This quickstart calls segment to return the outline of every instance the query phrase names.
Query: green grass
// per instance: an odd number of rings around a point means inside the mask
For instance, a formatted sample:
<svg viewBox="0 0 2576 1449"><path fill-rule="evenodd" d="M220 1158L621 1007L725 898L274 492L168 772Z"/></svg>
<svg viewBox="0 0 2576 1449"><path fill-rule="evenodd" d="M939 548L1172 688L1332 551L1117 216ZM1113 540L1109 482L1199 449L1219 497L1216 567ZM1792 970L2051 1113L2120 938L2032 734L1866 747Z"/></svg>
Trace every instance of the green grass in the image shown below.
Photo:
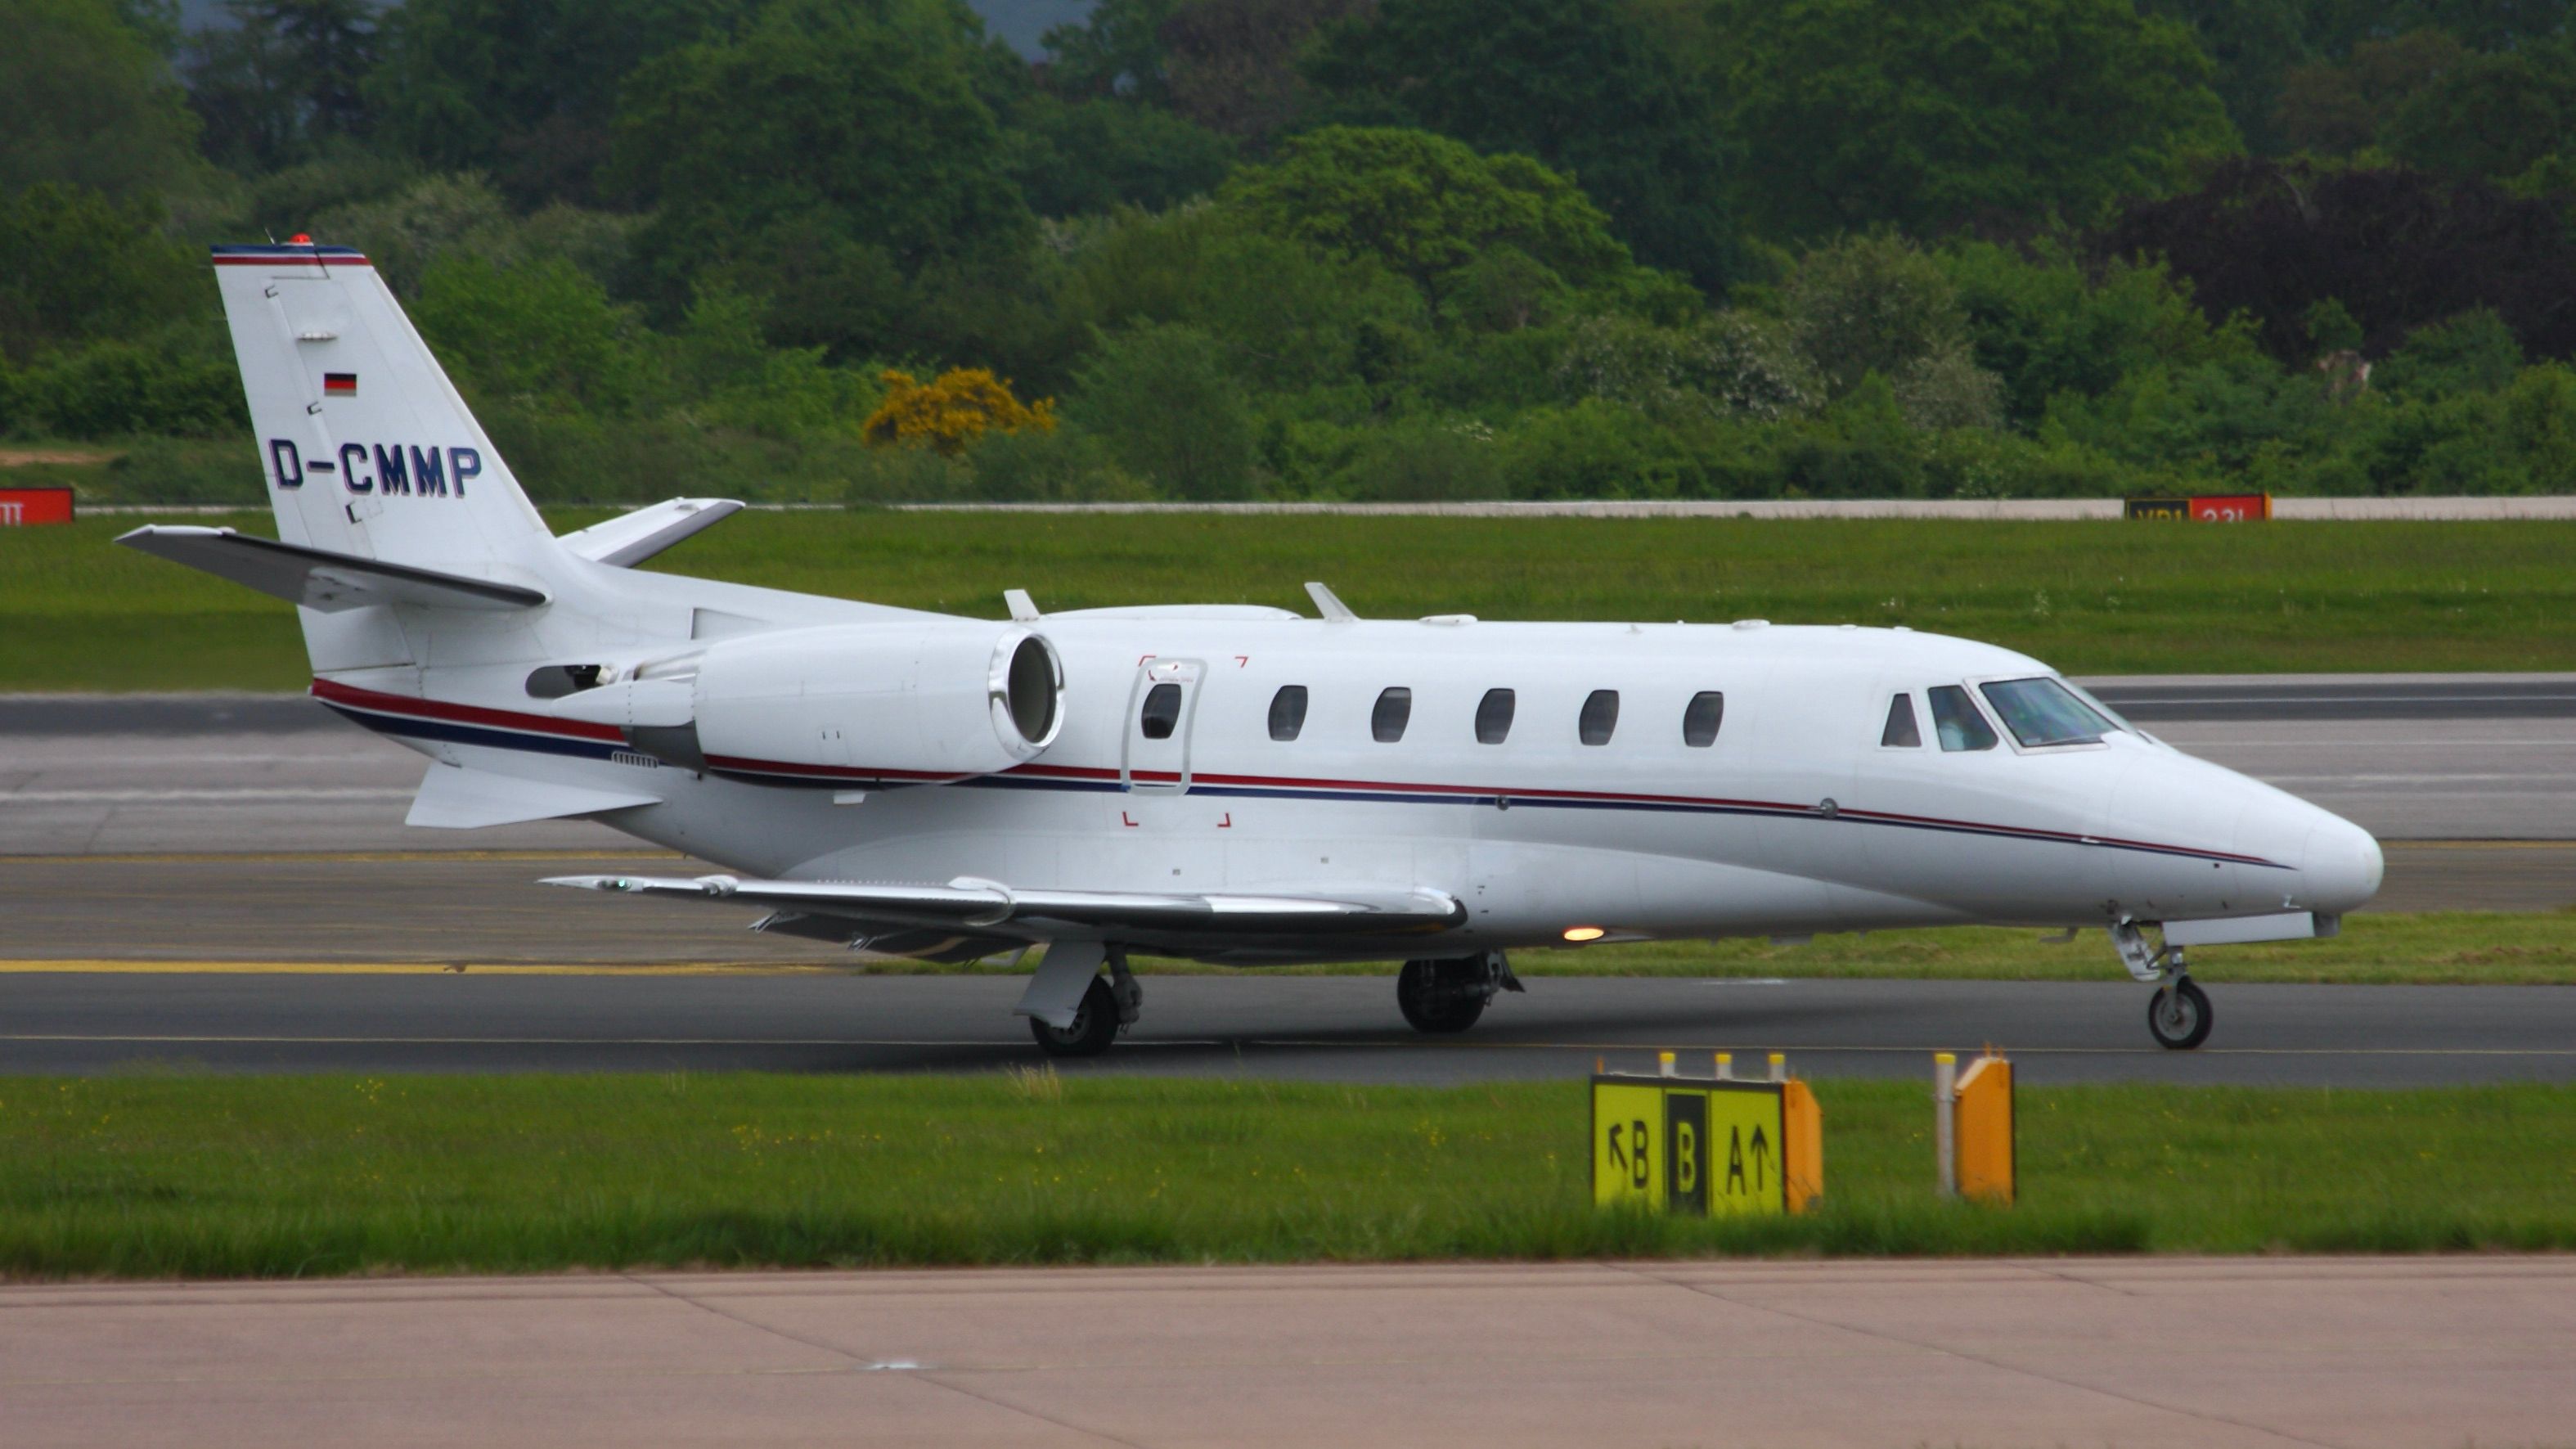
<svg viewBox="0 0 2576 1449"><path fill-rule="evenodd" d="M637 1267L1451 1259L1731 1253L1939 1254L2164 1251L2392 1251L2576 1248L2576 1088L2520 1086L2386 1092L2133 1086L2030 1089L2020 1095L2021 1206L2009 1211L1943 1204L1932 1194L1927 1091L1921 1082L1822 1083L1827 1204L1798 1219L1701 1223L1601 1213L1589 1205L1583 1085L1574 1082L1437 1089L1097 1077L1060 1079L1048 1072L967 1078L724 1076L0 1079L0 1274L15 1276L266 1276Z"/></svg>
<svg viewBox="0 0 2576 1449"><path fill-rule="evenodd" d="M2576 523L2309 523L2235 527L2089 523L1004 515L821 512L741 515L655 561L676 572L997 617L1004 587L1026 587L1049 609L1140 602L1255 602L1305 608L1300 582L1322 577L1361 612L1397 617L1463 610L1496 619L1670 619L1901 624L2008 644L2076 673L2576 669ZM0 689L294 688L306 677L290 611L258 594L106 544L139 517L0 535ZM265 515L185 519L267 531ZM597 520L596 511L554 515L558 529Z"/></svg>

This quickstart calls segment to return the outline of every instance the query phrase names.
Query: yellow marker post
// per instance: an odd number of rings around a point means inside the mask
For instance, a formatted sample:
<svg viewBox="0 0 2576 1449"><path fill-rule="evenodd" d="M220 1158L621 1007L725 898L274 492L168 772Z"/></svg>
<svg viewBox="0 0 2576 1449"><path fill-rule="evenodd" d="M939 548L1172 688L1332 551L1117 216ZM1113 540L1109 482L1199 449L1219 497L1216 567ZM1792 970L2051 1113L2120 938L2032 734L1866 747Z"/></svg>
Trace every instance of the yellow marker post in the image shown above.
<svg viewBox="0 0 2576 1449"><path fill-rule="evenodd" d="M2015 1120L2011 1064L1991 1053L1977 1060L1955 1084L1956 1191L1963 1198L2009 1207L2015 1202Z"/></svg>

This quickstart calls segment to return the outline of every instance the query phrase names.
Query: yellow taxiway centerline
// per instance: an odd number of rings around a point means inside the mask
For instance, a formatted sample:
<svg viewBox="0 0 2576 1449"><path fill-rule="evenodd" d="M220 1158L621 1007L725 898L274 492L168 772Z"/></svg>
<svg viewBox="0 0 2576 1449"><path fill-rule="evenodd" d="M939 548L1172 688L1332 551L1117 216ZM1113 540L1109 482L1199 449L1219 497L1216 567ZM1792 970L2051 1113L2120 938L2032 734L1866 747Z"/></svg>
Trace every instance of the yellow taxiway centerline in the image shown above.
<svg viewBox="0 0 2576 1449"><path fill-rule="evenodd" d="M0 974L267 974L368 975L427 974L659 976L703 976L726 975L783 976L850 974L850 967L823 964L752 962L696 962L625 965L598 963L374 962L140 960L0 960Z"/></svg>

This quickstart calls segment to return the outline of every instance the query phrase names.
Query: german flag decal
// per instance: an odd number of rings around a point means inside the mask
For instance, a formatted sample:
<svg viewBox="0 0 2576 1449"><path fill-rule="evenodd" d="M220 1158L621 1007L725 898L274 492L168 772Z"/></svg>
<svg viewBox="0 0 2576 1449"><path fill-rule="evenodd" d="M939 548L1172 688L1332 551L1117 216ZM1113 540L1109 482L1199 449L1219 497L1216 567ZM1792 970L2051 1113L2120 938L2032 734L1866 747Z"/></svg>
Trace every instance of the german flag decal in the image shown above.
<svg viewBox="0 0 2576 1449"><path fill-rule="evenodd" d="M357 392L357 379L355 373L326 373L323 380L325 396L341 396L354 397Z"/></svg>

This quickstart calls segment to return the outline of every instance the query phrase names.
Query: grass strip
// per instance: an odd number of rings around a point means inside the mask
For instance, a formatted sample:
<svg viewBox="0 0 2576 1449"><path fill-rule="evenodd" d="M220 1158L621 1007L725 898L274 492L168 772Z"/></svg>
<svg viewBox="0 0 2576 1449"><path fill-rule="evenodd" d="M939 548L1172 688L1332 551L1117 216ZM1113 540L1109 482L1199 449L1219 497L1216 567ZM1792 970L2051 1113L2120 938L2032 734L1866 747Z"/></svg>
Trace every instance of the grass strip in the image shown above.
<svg viewBox="0 0 2576 1449"><path fill-rule="evenodd" d="M708 577L983 616L999 616L1003 587L1026 587L1050 610L1144 602L1251 602L1308 610L1300 583L1322 577L1363 614L1396 617L1463 611L1494 619L1768 619L1783 623L1899 624L2007 644L2075 673L2567 669L2576 661L2576 522L2392 522L2172 528L2128 523L1921 520L1545 519L805 512L743 514L675 548L652 566ZM298 688L307 676L291 612L272 599L107 543L145 518L116 517L0 536L0 690ZM264 513L175 519L271 532ZM550 513L559 531L608 516L593 509Z"/></svg>
<svg viewBox="0 0 2576 1449"><path fill-rule="evenodd" d="M2093 1086L2023 1089L2018 1120L2023 1203L2011 1211L1937 1202L1931 1190L1930 1108L1921 1082L1825 1082L1827 1205L1799 1219L1696 1221L1599 1213L1589 1203L1583 1085L1571 1082L1433 1089L1031 1073L968 1077L580 1076L0 1079L0 1273L22 1278L294 1276L672 1266L817 1266L1550 1258L1628 1255L2521 1250L2576 1247L2576 1087L2508 1086L2399 1091Z"/></svg>

